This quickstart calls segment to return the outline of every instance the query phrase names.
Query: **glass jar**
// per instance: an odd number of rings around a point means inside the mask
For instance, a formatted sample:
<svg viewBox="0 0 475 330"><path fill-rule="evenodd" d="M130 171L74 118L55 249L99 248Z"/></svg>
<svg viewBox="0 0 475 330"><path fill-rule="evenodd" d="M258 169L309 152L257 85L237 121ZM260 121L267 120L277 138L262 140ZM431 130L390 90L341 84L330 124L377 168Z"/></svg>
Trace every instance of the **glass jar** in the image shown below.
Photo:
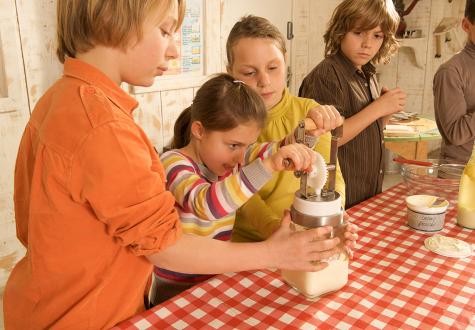
<svg viewBox="0 0 475 330"><path fill-rule="evenodd" d="M458 201L457 224L463 227L471 229L475 229L475 160L475 143L469 160L464 169L463 174L461 178L459 190Z"/></svg>
<svg viewBox="0 0 475 330"><path fill-rule="evenodd" d="M301 231L324 226L332 226L333 229L324 239L336 237L340 238L340 242L337 246L337 253L330 258L324 261L328 263L327 267L319 271L315 272L294 271L286 270L281 271L284 281L308 298L313 299L318 297L338 290L345 286L348 280L348 273L349 259L345 245L344 235L346 228L346 224L343 219L343 212L341 206L341 198L336 192L329 196L315 196L305 199L299 197L297 192L291 210L291 229L295 231Z"/></svg>

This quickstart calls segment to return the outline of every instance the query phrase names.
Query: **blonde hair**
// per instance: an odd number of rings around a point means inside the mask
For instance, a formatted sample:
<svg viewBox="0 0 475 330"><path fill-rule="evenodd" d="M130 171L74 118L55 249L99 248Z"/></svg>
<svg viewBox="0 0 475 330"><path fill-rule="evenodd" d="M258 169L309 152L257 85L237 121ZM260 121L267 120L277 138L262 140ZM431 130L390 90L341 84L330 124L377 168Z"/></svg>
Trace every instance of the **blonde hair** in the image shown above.
<svg viewBox="0 0 475 330"><path fill-rule="evenodd" d="M277 46L284 56L285 57L287 51L285 44L285 40L283 36L277 28L265 18L251 15L243 16L238 22L237 21L231 30L226 42L227 66L231 68L234 63L234 56L232 48L241 38L257 38L270 39L276 42Z"/></svg>
<svg viewBox="0 0 475 330"><path fill-rule="evenodd" d="M175 30L180 26L184 15L184 0L58 0L57 7L57 55L62 64L66 56L75 57L77 53L85 52L97 45L101 45L113 47L126 48L132 37L136 37L139 41L142 36L142 25L151 13L158 13L157 23L161 22L174 7L178 4L178 20Z"/></svg>
<svg viewBox="0 0 475 330"><path fill-rule="evenodd" d="M386 64L390 62L391 55L397 50L399 45L395 37L395 35L400 19L392 0L344 0L334 11L324 36L325 46L325 57L335 54L340 50L340 44L346 33L356 28L363 31L370 30L380 26L384 35L384 39L380 49L371 61L376 64L381 63Z"/></svg>

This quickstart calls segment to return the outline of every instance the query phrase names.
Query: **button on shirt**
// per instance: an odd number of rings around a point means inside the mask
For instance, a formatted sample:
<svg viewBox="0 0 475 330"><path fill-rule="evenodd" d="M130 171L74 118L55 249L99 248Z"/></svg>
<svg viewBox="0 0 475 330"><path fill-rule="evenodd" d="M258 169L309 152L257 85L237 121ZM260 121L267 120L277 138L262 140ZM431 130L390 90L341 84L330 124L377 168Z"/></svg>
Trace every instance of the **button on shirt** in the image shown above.
<svg viewBox="0 0 475 330"><path fill-rule="evenodd" d="M348 118L356 114L380 96L380 89L375 76L375 67L369 63L362 67L359 71L341 52L328 57L318 64L307 76L302 83L299 92L300 96L314 99L321 104L334 105L343 117ZM350 141L338 149L338 158L346 185L346 209L381 192L382 188L384 162L383 151L383 127L382 118L371 124Z"/></svg>
<svg viewBox="0 0 475 330"><path fill-rule="evenodd" d="M4 297L5 328L20 329L60 328L87 329L108 328L144 310L144 295L149 283L152 267L145 256L159 251L175 242L182 233L172 194L165 190L165 180L163 168L153 147L143 131L134 123L131 112L137 105L136 101L94 67L75 59L67 59L64 68L64 76L50 88L39 101L27 125L21 141L16 165L14 197L18 238L27 249L26 255L14 268L6 286Z"/></svg>

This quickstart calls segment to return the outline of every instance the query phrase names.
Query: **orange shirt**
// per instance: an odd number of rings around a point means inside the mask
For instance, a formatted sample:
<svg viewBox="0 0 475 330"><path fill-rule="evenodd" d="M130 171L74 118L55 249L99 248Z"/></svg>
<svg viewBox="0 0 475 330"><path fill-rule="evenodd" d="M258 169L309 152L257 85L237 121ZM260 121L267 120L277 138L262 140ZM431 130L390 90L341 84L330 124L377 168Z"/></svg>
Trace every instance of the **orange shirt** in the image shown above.
<svg viewBox="0 0 475 330"><path fill-rule="evenodd" d="M77 59L67 59L64 68L64 76L51 87L39 101L27 125L20 144L16 166L14 196L18 239L27 247L26 255L14 268L7 283L4 295L5 329L73 328L78 329L91 329L108 328L144 310L144 295L153 267L144 256L154 253L174 243L182 233L172 194L165 190L165 176L157 154L143 131L134 123L131 112L137 105L136 101L95 68Z"/></svg>

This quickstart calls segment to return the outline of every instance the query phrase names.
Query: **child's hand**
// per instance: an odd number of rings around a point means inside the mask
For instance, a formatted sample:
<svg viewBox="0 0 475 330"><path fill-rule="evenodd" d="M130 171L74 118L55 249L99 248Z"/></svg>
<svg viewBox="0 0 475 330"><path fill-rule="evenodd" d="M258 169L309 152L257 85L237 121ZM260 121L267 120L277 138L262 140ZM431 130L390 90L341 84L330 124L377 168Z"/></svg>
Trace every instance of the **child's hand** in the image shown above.
<svg viewBox="0 0 475 330"><path fill-rule="evenodd" d="M347 223L345 234L345 244L349 258L352 259L353 255L352 248L356 248L356 242L358 238L358 234L357 233L359 229L357 225L351 223L351 219L349 215L348 215L345 210L344 214L344 218Z"/></svg>
<svg viewBox="0 0 475 330"><path fill-rule="evenodd" d="M323 227L297 232L293 232L290 228L290 213L285 210L281 226L270 238L265 241L268 247L269 256L273 262L270 262L277 268L282 269L308 271L317 271L324 268L329 264L321 261L327 259L339 251L335 248L339 242L339 238L325 239L326 235L331 232L331 227Z"/></svg>
<svg viewBox="0 0 475 330"><path fill-rule="evenodd" d="M385 117L404 110L406 102L406 93L402 91L399 87L390 90L386 87L383 87L381 91L381 96L375 101L378 105L380 113L380 117Z"/></svg>
<svg viewBox="0 0 475 330"><path fill-rule="evenodd" d="M320 105L312 109L311 108L307 114L307 118L310 118L317 128L313 127L310 129L306 128L306 134L317 137L337 127L342 125L344 118L340 115L338 111L334 106L328 105Z"/></svg>
<svg viewBox="0 0 475 330"><path fill-rule="evenodd" d="M294 143L279 148L277 152L268 158L264 159L263 162L264 166L271 172L276 171L288 170L293 171L311 171L312 165L316 157L314 151L303 144L298 143Z"/></svg>

